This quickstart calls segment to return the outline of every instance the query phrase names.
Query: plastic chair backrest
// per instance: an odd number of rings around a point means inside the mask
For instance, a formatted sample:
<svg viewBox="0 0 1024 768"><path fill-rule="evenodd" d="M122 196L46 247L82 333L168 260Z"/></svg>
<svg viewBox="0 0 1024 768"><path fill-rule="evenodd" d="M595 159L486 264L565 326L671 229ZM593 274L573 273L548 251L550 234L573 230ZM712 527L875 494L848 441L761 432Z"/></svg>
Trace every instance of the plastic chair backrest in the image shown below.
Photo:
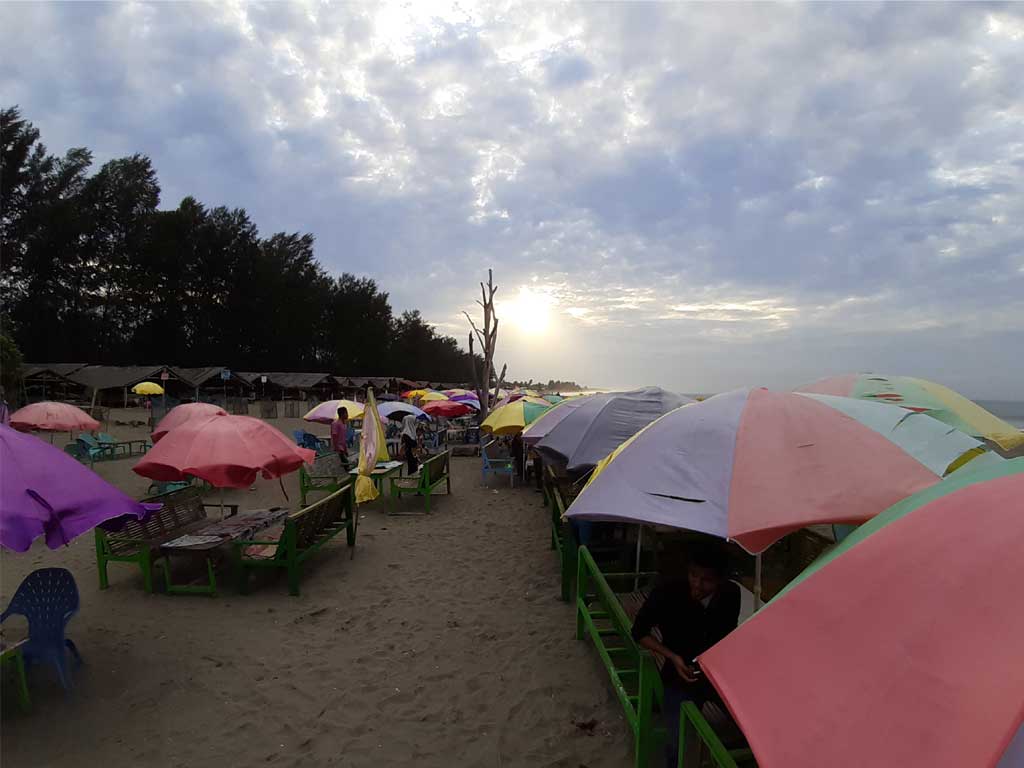
<svg viewBox="0 0 1024 768"><path fill-rule="evenodd" d="M33 571L21 583L7 608L0 617L1 622L11 615L22 615L27 619L29 631L28 649L40 649L46 647L64 649L64 630L69 620L79 610L79 595L75 581L70 571L62 568L47 568Z"/></svg>
<svg viewBox="0 0 1024 768"><path fill-rule="evenodd" d="M107 433L101 432L97 434L97 438L100 443L115 443L118 441L113 437Z"/></svg>
<svg viewBox="0 0 1024 768"><path fill-rule="evenodd" d="M86 433L79 433L77 440L90 448L99 448L100 445L96 438L90 434Z"/></svg>
<svg viewBox="0 0 1024 768"><path fill-rule="evenodd" d="M293 430L293 438L298 446L303 447L306 433L305 430Z"/></svg>

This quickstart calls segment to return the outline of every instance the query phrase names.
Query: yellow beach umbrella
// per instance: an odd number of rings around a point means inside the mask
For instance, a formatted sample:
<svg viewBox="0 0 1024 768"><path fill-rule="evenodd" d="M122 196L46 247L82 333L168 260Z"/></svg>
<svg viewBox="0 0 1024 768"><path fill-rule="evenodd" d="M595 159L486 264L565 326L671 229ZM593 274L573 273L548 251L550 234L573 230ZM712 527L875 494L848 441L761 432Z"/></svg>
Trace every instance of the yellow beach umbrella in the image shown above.
<svg viewBox="0 0 1024 768"><path fill-rule="evenodd" d="M522 398L500 407L491 412L481 425L481 431L490 432L496 435L511 435L522 431L527 426L553 406L544 401L533 402L528 398Z"/></svg>
<svg viewBox="0 0 1024 768"><path fill-rule="evenodd" d="M425 402L448 400L448 396L436 391L426 391L425 393L419 396L419 399Z"/></svg>
<svg viewBox="0 0 1024 768"><path fill-rule="evenodd" d="M134 394L141 395L146 395L150 396L155 395L164 395L164 388L155 382L145 381L137 384L131 390Z"/></svg>
<svg viewBox="0 0 1024 768"><path fill-rule="evenodd" d="M403 393L401 397L409 399L414 399L422 396L432 391L428 389L419 389L409 390Z"/></svg>
<svg viewBox="0 0 1024 768"><path fill-rule="evenodd" d="M365 404L345 399L337 399L323 402L308 411L302 418L306 421L326 424L330 424L338 418L337 413L339 408L346 407L349 419L358 419L362 417Z"/></svg>
<svg viewBox="0 0 1024 768"><path fill-rule="evenodd" d="M391 460L387 448L383 423L378 411L372 389L367 389L367 402L362 413L363 427L360 437L359 459L355 487L356 503L370 502L379 495L371 475L378 462Z"/></svg>

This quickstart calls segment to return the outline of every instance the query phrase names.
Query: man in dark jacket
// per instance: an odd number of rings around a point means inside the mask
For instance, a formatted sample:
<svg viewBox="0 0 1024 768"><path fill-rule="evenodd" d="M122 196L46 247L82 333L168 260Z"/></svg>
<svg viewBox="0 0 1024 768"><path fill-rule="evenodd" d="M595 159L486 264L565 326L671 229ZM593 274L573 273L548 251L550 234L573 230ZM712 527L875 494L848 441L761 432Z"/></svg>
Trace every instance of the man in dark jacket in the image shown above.
<svg viewBox="0 0 1024 768"><path fill-rule="evenodd" d="M726 579L726 555L717 543L708 542L692 548L688 560L687 578L664 584L654 589L636 616L632 631L634 638L641 646L666 657L661 671L665 694L663 715L668 734L666 745L666 762L675 767L678 747L679 713L683 701L693 701L698 708L715 693L693 660L737 627L740 604L739 586ZM651 633L655 627L659 630L660 640Z"/></svg>

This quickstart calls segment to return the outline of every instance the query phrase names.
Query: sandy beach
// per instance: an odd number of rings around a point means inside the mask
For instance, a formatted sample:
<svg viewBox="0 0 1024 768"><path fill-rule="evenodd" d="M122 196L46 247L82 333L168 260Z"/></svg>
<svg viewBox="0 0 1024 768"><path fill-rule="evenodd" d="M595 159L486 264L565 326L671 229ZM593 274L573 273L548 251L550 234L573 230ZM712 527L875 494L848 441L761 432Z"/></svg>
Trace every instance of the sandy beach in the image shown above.
<svg viewBox="0 0 1024 768"><path fill-rule="evenodd" d="M574 610L558 599L558 576L540 494L531 488L511 489L497 477L481 487L478 459L453 459L453 495L438 498L431 516L387 517L382 500L361 507L355 559L338 536L307 566L300 598L289 597L283 580L261 580L249 596L236 595L229 587L217 598L144 594L137 567L111 564L111 589L99 591L92 535L82 536L66 549L51 552L39 543L24 555L3 552L1 593L5 605L26 573L42 566L70 568L81 592L81 610L67 629L85 659L68 697L46 667L30 671L33 713L22 716L5 690L1 761L10 767L98 765L184 766L325 765L352 766L624 766L631 761L631 741L593 646L574 639ZM248 509L299 502L297 476L285 478L286 502L277 481L258 481L256 491L227 491L225 500ZM96 464L97 472L133 496L143 495L149 482L131 472L132 459ZM17 616L4 623L5 638L15 639L24 633L24 621ZM143 436L147 430L109 425L118 438ZM271 423L286 433L309 424L280 418Z"/></svg>

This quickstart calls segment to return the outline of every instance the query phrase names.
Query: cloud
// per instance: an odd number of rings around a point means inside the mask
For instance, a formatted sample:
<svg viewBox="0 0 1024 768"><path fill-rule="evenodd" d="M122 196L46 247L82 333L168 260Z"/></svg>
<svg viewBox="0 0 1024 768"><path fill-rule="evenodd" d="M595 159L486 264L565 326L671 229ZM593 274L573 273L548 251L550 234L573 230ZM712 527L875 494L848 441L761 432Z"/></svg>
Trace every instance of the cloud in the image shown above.
<svg viewBox="0 0 1024 768"><path fill-rule="evenodd" d="M1024 340L1024 110L1018 75L1024 68L1024 14L1014 5L960 4L550 4L546 5L250 3L212 4L21 4L0 6L0 91L38 125L52 150L87 144L100 161L135 152L150 154L160 174L165 207L192 193L206 203L245 207L264 231L301 230L316 234L318 256L329 269L369 274L379 280L400 308L414 307L462 339L460 309L471 308L477 281L491 265L509 302L525 287L552 302L544 343L509 320L501 352L516 377L577 378L604 385L656 383L694 392L755 383L793 384L829 372L867 369L932 376L979 396L1021 397Z"/></svg>

